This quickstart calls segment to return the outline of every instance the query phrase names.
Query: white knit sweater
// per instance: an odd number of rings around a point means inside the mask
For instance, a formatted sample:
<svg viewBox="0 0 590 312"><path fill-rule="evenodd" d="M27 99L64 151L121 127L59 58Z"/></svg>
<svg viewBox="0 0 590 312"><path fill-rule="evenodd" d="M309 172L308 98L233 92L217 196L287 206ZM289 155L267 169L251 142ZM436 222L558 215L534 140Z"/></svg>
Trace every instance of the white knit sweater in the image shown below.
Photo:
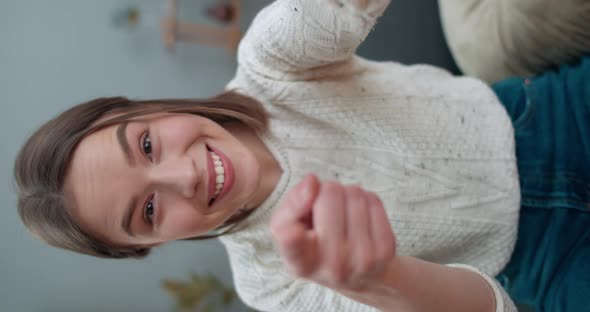
<svg viewBox="0 0 590 312"><path fill-rule="evenodd" d="M313 172L321 179L335 179L347 184L356 184L379 194L384 203L393 230L398 242L398 253L438 263L456 265L479 272L495 291L498 312L515 311L513 304L500 287L489 277L498 273L508 261L515 243L519 204L519 188L515 161L513 130L508 116L489 87L479 81L465 77L458 78L431 66L405 66L391 62L372 62L353 55L387 6L390 0L369 0L366 8L359 7L360 0L277 0L258 14L239 47L237 75L227 87L253 96L262 102L271 115L270 134L262 138L281 165L283 173L277 186L270 196L247 220L241 230L221 239L228 252L238 294L249 305L262 311L375 311L372 307L354 301L318 284L290 276L283 268L269 230L269 220L284 194L307 173Z"/></svg>

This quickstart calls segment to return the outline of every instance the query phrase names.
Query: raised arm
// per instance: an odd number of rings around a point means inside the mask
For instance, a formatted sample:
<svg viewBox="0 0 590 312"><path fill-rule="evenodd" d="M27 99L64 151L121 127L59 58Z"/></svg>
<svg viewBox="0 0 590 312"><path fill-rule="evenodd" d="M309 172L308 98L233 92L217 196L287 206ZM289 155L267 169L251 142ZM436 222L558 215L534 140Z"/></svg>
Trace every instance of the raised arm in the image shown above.
<svg viewBox="0 0 590 312"><path fill-rule="evenodd" d="M271 229L286 268L293 274L324 286L365 305L384 311L449 311L516 312L514 305L504 291L489 277L472 267L464 265L441 265L411 257L396 255L394 237L381 203L376 195L355 187L346 187L333 182L320 182L310 175L288 194L282 206L273 216Z"/></svg>
<svg viewBox="0 0 590 312"><path fill-rule="evenodd" d="M239 47L238 54L238 62L240 66L268 78L280 80L285 79L294 80L302 77L302 73L315 68L350 59L360 44L366 37L379 17L389 4L390 0L277 0L265 8L257 15Z"/></svg>

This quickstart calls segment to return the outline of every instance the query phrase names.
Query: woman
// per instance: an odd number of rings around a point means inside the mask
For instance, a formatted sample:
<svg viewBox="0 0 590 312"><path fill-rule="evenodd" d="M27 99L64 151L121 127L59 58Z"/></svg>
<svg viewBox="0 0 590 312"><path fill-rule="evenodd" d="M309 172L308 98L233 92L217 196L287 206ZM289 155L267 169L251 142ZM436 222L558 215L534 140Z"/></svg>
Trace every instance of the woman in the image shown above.
<svg viewBox="0 0 590 312"><path fill-rule="evenodd" d="M528 286L540 276L547 281L573 272L587 281L588 271L571 271L555 265L552 271L521 274L531 255L543 267L545 255L536 254L535 241L543 231L517 241L521 193L524 212L535 209L541 201L554 211L570 210L584 224L587 212L560 205L562 201L542 201L554 198L553 187L569 187L567 183L530 184L528 177L520 191L517 169L532 175L562 166L553 155L559 142L533 126L540 120L552 130L559 121L546 119L547 106L532 105L519 80L509 81L493 90L480 81L468 77L457 78L430 66L405 66L389 62L371 62L353 54L389 3L385 0L361 1L277 0L258 15L239 47L238 71L224 93L209 100L169 100L133 101L123 98L98 99L72 108L40 128L22 149L14 171L20 189L19 211L24 223L38 237L55 246L90 255L115 258L145 256L151 248L173 240L208 237L217 232L228 251L238 293L247 304L262 311L404 311L515 311L507 292L492 277L502 273L503 286L513 294L514 286ZM549 283L517 298L535 300L541 310L574 311L559 300L584 304L585 297ZM574 142L584 142L590 132L583 116L589 116L586 101L574 102L580 114L564 113L560 127L580 130ZM559 193L582 202L587 175L577 173L589 157L563 159L570 166L565 174L583 188ZM585 251L589 226L580 226L555 259L562 260ZM588 61L571 70L580 76L567 85L588 84ZM537 140L545 141L532 156L524 151ZM543 92L551 93L555 84L548 83ZM555 288L556 301L546 295ZM559 230L551 237L561 240ZM520 141L522 132L530 134Z"/></svg>

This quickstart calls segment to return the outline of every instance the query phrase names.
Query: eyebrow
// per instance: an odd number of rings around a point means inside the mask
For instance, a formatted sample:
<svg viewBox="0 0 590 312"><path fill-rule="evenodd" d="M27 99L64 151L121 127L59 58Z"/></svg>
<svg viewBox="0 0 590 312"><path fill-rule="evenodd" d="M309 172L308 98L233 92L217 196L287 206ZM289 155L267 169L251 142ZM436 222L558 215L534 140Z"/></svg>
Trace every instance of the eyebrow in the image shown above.
<svg viewBox="0 0 590 312"><path fill-rule="evenodd" d="M137 198L133 197L130 202L125 211L124 216L122 220L121 226L126 233L132 237L136 237L131 229L131 222L134 209L137 205Z"/></svg>
<svg viewBox="0 0 590 312"><path fill-rule="evenodd" d="M130 122L126 121L118 125L116 132L117 140L125 156L127 162L130 166L134 166L135 163L128 140L127 141L126 130ZM121 225L123 229L129 236L133 237L135 236L131 228L131 224L133 212L137 204L137 198L133 196L130 202L125 210Z"/></svg>
<svg viewBox="0 0 590 312"><path fill-rule="evenodd" d="M126 132L127 127L129 124L128 120L118 125L116 132L117 140L124 154L128 164L131 166L135 166L135 161L134 161L129 143L127 139Z"/></svg>

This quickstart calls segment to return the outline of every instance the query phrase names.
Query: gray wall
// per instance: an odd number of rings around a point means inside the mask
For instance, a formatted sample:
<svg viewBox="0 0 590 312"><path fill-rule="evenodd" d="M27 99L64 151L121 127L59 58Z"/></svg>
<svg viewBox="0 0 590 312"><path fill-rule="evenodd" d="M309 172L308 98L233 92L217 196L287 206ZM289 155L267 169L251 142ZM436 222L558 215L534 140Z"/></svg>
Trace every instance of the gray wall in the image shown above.
<svg viewBox="0 0 590 312"><path fill-rule="evenodd" d="M2 137L0 152L1 177L0 182L0 311L173 311L174 301L160 286L160 278L186 278L190 271L215 275L231 286L231 275L224 250L218 242L175 243L157 250L146 260L103 260L82 256L48 247L28 234L18 219L12 183L12 165L19 147L35 128L50 117L75 104L99 96L122 95L132 97L201 97L215 94L232 76L236 66L233 57L220 49L181 44L174 55L169 53L162 46L156 24L156 17L163 1L153 0L51 0L1 0L0 5L0 133ZM139 28L131 30L113 28L110 18L117 7L142 2L150 16ZM211 2L199 0L183 10L183 15L192 15L196 20L204 5ZM243 14L247 20L265 1L250 1L251 7Z"/></svg>

